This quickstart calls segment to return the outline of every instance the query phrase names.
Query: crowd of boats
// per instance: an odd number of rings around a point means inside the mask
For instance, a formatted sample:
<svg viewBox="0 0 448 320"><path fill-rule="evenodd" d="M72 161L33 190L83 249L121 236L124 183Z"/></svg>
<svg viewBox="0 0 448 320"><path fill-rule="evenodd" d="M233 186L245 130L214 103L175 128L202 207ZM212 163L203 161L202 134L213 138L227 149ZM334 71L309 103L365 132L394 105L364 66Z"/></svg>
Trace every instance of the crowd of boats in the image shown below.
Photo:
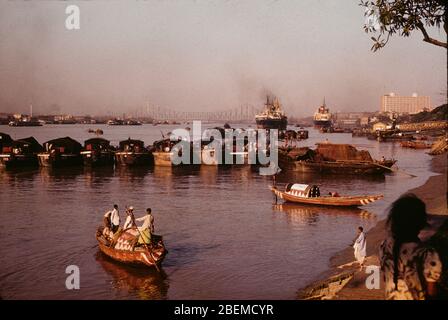
<svg viewBox="0 0 448 320"><path fill-rule="evenodd" d="M7 134L0 132L0 166L7 167L16 167L37 166L52 167L85 166L93 167L102 166L154 166L201 165L224 165L229 164L252 165L263 165L258 158L258 142L250 142L246 137L240 146L235 136L229 153L232 158L231 164L225 159L227 146L222 145L219 151L211 141L201 141L199 148L194 148L192 142L188 143L191 149L189 162L176 164L172 160L175 153L182 153L182 149L174 148L181 140L173 140L166 138L156 141L151 146L145 146L144 141L130 138L120 141L118 146L111 145L110 141L100 137L96 137L85 140L83 145L70 137L63 137L47 141L42 145L33 137L14 140ZM339 174L374 175L392 171L391 167L395 164L396 160L392 159L374 160L367 150L357 150L354 146L346 144L334 144L326 141L318 144L315 148L305 147L299 147L285 143L278 148L278 164L281 169L300 172L307 172ZM249 152L254 152L257 156L255 163L249 161ZM269 146L265 146L264 155L269 156ZM300 134L296 132L296 139L301 139ZM199 154L195 154L194 150L199 150Z"/></svg>

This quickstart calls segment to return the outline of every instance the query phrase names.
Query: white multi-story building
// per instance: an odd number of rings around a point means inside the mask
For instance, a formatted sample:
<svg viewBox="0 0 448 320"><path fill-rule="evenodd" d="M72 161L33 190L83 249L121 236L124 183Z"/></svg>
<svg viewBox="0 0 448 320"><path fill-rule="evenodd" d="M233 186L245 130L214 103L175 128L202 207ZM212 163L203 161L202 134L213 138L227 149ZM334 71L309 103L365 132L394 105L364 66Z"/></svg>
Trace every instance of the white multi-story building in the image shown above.
<svg viewBox="0 0 448 320"><path fill-rule="evenodd" d="M419 96L415 93L411 96L399 96L394 93L390 93L390 94L382 96L381 101L381 107L380 111L385 112L403 114L407 113L410 114L414 114L426 110L428 111L431 110L431 102L429 96Z"/></svg>

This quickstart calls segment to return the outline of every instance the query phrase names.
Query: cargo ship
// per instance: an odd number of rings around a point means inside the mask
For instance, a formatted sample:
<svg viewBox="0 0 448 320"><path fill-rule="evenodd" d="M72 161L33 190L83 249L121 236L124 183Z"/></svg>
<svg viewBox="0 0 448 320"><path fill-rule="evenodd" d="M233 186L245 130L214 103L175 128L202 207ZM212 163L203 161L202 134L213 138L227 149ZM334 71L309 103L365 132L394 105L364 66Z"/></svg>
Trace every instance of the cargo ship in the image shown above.
<svg viewBox="0 0 448 320"><path fill-rule="evenodd" d="M326 107L325 99L324 98L323 105L319 107L317 111L315 112L313 120L314 120L314 125L321 128L324 127L330 127L332 124L332 115L329 111L329 108Z"/></svg>
<svg viewBox="0 0 448 320"><path fill-rule="evenodd" d="M287 117L282 110L280 102L277 98L271 98L267 95L264 112L256 115L255 117L257 128L262 129L269 129L286 130L287 124Z"/></svg>

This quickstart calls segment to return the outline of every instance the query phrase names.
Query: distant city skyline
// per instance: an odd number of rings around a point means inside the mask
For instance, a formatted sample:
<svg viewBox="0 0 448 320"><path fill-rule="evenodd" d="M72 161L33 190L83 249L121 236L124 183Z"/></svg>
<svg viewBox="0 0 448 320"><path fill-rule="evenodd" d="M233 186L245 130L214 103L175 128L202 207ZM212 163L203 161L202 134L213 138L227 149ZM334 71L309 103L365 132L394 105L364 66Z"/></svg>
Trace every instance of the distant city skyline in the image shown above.
<svg viewBox="0 0 448 320"><path fill-rule="evenodd" d="M446 50L425 44L418 33L408 38L393 37L385 48L375 53L370 51L372 44L370 37L363 31L364 9L358 5L359 1L311 0L290 2L282 1L192 1L87 2L81 1L42 2L13 2L0 0L0 112L28 113L31 102L35 114L59 113L100 115L130 113L147 108L148 104L179 111L223 111L246 105L262 108L267 92L278 96L288 116L304 117L312 115L325 98L330 111L380 111L382 95L392 92L402 96L409 96L416 92L422 96L430 96L433 108L446 102L447 65ZM65 8L70 4L76 4L81 11L80 30L67 30L64 25L66 17ZM436 29L430 29L431 33L441 35Z"/></svg>

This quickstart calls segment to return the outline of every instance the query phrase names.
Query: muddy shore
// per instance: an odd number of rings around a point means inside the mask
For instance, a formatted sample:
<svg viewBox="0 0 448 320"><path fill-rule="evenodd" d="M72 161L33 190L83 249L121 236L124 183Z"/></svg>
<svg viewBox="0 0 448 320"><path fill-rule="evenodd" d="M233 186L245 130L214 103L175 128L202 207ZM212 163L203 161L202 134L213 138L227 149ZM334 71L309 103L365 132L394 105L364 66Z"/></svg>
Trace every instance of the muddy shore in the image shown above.
<svg viewBox="0 0 448 320"><path fill-rule="evenodd" d="M383 289L373 290L366 289L365 280L368 275L364 270L360 271L358 266L350 266L349 264L354 261L353 251L352 247L348 247L335 254L330 260L330 269L319 276L318 280L305 287L300 289L297 296L298 299L323 299L346 300L380 300L384 299L384 293ZM438 174L429 178L422 186L407 191L415 194L425 202L429 215L429 227L423 230L419 237L423 240L427 240L434 234L448 217L447 200L447 159L446 154L433 157L431 164L431 170ZM367 250L366 265L379 265L377 253L380 244L387 234L385 220L381 220L371 229L367 233Z"/></svg>

